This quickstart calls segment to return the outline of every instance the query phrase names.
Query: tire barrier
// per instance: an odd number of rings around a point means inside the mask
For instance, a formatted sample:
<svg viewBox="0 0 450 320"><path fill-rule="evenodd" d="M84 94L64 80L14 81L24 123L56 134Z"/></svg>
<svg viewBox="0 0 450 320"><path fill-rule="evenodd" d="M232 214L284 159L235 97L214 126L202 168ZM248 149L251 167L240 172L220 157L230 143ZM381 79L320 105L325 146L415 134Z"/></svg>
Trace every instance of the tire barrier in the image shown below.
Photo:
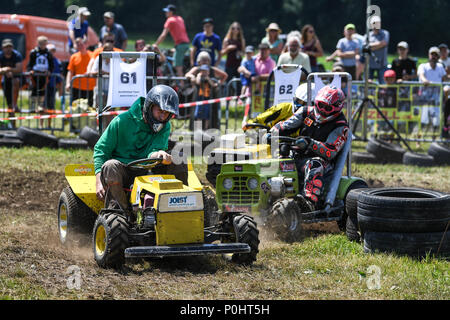
<svg viewBox="0 0 450 320"><path fill-rule="evenodd" d="M434 142L432 143L431 143L429 148L428 151L428 155L432 156L433 157L436 164L441 165L450 165L450 146L448 143L447 145Z"/></svg>
<svg viewBox="0 0 450 320"><path fill-rule="evenodd" d="M403 155L403 164L410 165L412 165L426 167L434 166L436 164L434 160L433 156L426 154L407 152Z"/></svg>
<svg viewBox="0 0 450 320"><path fill-rule="evenodd" d="M368 143L366 147L367 152L373 154L376 158L385 162L392 163L402 163L403 155L406 151L399 145L387 142L383 140L374 138L369 138Z"/></svg>
<svg viewBox="0 0 450 320"><path fill-rule="evenodd" d="M427 154L423 154L414 152L407 151L397 144L374 138L369 138L366 147L367 152L352 152L352 161L356 163L371 164L401 163L407 165L412 165L426 167L438 165L450 165L450 149L449 144L434 142L430 144Z"/></svg>
<svg viewBox="0 0 450 320"><path fill-rule="evenodd" d="M352 200L357 199L357 224L364 241L364 252L392 252L400 254L405 254L416 257L423 257L429 254L446 256L450 255L450 194L418 188L373 188L360 191L358 195L353 192L349 194ZM349 227L354 236L355 223Z"/></svg>
<svg viewBox="0 0 450 320"><path fill-rule="evenodd" d="M45 147L50 148L73 149L82 149L93 148L99 137L97 131L89 127L85 127L80 134L79 138L59 138L53 135L45 133L39 130L25 127L19 127L16 133L3 133L0 137L0 147L19 148L23 146L31 146L39 148L43 148Z"/></svg>
<svg viewBox="0 0 450 320"><path fill-rule="evenodd" d="M366 152L352 152L352 161L356 163L374 164L378 164L383 163L383 160L382 160L378 158L374 155L370 153Z"/></svg>

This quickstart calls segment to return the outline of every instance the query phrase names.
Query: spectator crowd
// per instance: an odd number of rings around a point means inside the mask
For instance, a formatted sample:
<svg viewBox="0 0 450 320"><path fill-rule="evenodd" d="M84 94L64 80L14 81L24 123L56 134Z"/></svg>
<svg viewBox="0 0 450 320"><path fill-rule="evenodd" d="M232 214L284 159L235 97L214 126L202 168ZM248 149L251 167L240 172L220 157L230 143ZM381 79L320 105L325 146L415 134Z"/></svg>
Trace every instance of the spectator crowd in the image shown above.
<svg viewBox="0 0 450 320"><path fill-rule="evenodd" d="M327 71L319 61L320 56L325 62L332 62L332 71L347 71L354 80L361 80L367 76L369 80L380 84L419 81L425 85L450 81L450 59L448 55L448 47L445 43L429 48L427 62L417 65L417 60L409 56L409 44L405 41L399 42L396 47L398 55L392 62L388 58L388 48L390 44L390 32L381 27L381 18L373 15L370 21L371 30L368 35L358 34L355 24L349 23L343 27L343 35L329 56L324 57L324 50L313 26L309 24L285 34L276 22L268 24L261 42L253 45L247 43L240 22L232 22L223 39L214 30L214 20L210 17L203 19L201 29L190 41L185 23L174 5L170 4L163 9L166 19L161 32L154 44L147 44L143 38L136 41L134 51L158 52L158 76L165 75L161 67L165 64L170 64L174 71L171 75L181 77L176 89L181 94L191 94L194 87L198 100L207 100L217 94L219 86L234 78L240 78L239 86L234 87L235 93L250 94L251 83L256 83L257 90L253 94L259 94L259 81L267 79L274 68L283 64L300 64L309 72ZM104 51L126 51L128 44L128 38L124 27L116 21L114 12L104 12L104 25L100 28L98 48L87 48L90 11L83 6L72 21L68 22L68 44L72 54L65 73L59 60L55 58L55 46L44 36L38 37L36 47L29 53L30 57L27 67L31 80L31 111L48 113L55 109L55 94L71 90L71 99L86 98L90 107L98 104L98 94L106 95L108 87L106 80L100 93L96 91L96 77L98 73L109 74L109 60L104 62L99 70L98 55ZM14 49L11 39L3 39L0 55L0 73L2 77L2 85L10 114L20 111L17 105L18 92L20 85L23 59L20 53ZM211 116L210 105L204 105L195 109L195 117L204 121L207 127ZM165 53L159 47L169 34L172 39L174 48ZM444 106L448 99L450 87L444 86ZM445 117L450 124L450 107L446 106ZM147 65L147 75L153 75L153 66ZM65 89L62 84L60 74L65 74ZM85 76L77 79L72 82L74 76Z"/></svg>

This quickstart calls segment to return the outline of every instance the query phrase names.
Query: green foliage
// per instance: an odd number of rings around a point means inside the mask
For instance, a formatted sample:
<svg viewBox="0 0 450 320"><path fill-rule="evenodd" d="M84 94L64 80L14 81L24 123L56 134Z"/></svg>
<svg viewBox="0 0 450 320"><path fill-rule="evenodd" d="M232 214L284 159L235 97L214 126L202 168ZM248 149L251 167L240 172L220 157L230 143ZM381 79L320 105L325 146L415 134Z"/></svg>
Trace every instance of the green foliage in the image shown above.
<svg viewBox="0 0 450 320"><path fill-rule="evenodd" d="M183 1L179 0L146 2L134 0L107 0L103 1L85 0L67 0L63 1L51 0L44 1L32 0L6 1L0 9L0 13L17 13L67 19L69 15L65 9L70 5L87 6L92 14L89 20L90 25L98 32L103 23L103 14L106 10L115 12L117 22L123 24L127 31L133 33L146 34L146 38L155 38L162 30L165 16L161 9L170 2L176 5L179 13L185 20L191 41L196 33L202 31L201 21L206 17L212 17L215 21L215 32L223 38L230 24L234 21L238 21L242 24L248 44L257 45L265 34L265 29L270 22L277 22L285 34L292 30L300 30L303 25L309 23L314 26L326 52L333 52L337 42L342 36L342 28L350 21L356 25L358 33L365 34L366 8L366 1L348 0L317 0L313 1L299 0L261 0L257 2L248 0L232 1L206 0L197 0ZM450 2L443 0L400 0L396 1L378 0L370 3L381 8L382 27L390 32L390 52L394 53L396 44L403 40L409 42L412 55L425 55L429 47L444 42L450 38L446 12L450 12Z"/></svg>

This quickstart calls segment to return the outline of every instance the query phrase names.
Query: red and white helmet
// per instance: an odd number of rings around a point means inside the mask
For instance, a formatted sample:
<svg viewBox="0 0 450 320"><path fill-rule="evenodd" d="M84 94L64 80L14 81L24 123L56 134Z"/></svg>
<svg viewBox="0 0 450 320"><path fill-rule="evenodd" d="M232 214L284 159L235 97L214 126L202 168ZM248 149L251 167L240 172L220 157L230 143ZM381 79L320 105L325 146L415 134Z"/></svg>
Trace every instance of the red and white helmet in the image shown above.
<svg viewBox="0 0 450 320"><path fill-rule="evenodd" d="M341 111L344 106L345 102L345 95L342 90L333 86L326 86L320 89L315 98L314 105L314 111L317 123L327 122L337 117Z"/></svg>

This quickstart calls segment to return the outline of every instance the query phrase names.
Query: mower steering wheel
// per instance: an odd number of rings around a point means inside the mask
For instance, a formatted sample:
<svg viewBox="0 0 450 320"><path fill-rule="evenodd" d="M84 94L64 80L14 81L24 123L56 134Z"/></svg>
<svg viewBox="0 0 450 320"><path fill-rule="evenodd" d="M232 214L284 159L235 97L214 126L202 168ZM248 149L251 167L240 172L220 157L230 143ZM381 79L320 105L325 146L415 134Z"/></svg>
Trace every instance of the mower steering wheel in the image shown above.
<svg viewBox="0 0 450 320"><path fill-rule="evenodd" d="M126 165L127 168L136 169L145 169L149 170L153 168L157 165L162 163L163 159L162 157L160 158L148 158L136 160L131 162Z"/></svg>
<svg viewBox="0 0 450 320"><path fill-rule="evenodd" d="M293 150L299 154L303 154L306 150L301 150L297 145L296 147L295 143L298 139L303 137L304 136L299 136L295 138L287 136L280 136L276 137L280 140L280 148L279 146L280 151L280 155L283 157L288 157L289 151L289 150Z"/></svg>

